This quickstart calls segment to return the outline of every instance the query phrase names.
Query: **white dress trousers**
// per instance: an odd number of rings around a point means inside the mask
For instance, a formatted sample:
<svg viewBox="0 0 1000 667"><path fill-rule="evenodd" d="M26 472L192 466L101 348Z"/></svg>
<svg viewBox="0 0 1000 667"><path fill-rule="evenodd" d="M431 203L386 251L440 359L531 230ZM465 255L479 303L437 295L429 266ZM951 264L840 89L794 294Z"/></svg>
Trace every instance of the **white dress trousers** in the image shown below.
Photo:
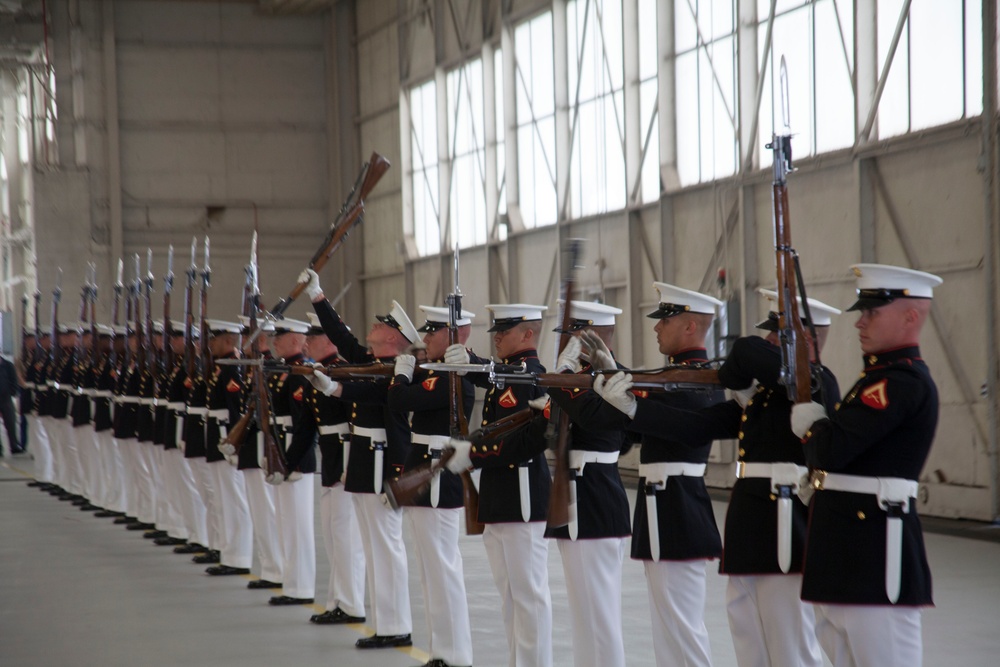
<svg viewBox="0 0 1000 667"><path fill-rule="evenodd" d="M28 417L28 445L34 458L34 478L38 481L46 483L52 483L54 478L51 447L46 426L49 419L32 414Z"/></svg>
<svg viewBox="0 0 1000 667"><path fill-rule="evenodd" d="M179 460L178 464L179 478L178 499L180 503L180 509L187 534L187 541L208 547L208 527L207 512L197 479L196 467L192 463L193 459L186 459L181 450L177 449Z"/></svg>
<svg viewBox="0 0 1000 667"><path fill-rule="evenodd" d="M548 542L544 537L545 522L524 523L496 523L486 524L483 539L494 580L501 598L501 606L508 643L510 667L546 667L552 665L552 609L547 566Z"/></svg>
<svg viewBox="0 0 1000 667"><path fill-rule="evenodd" d="M921 609L916 607L841 605L815 604L817 634L821 646L834 667L922 667Z"/></svg>
<svg viewBox="0 0 1000 667"><path fill-rule="evenodd" d="M626 540L622 537L578 540L556 539L563 563L571 618L574 667L625 667L625 654L622 623L622 572Z"/></svg>
<svg viewBox="0 0 1000 667"><path fill-rule="evenodd" d="M402 513L385 506L378 494L354 493L353 497L366 559L366 573L371 609L368 623L378 635L387 636L412 633L412 621L409 596L406 551L402 536Z"/></svg>
<svg viewBox="0 0 1000 667"><path fill-rule="evenodd" d="M282 582L283 560L281 546L278 540L275 505L275 488L265 482L263 471L258 468L243 469L244 481L256 549L261 568L260 579L278 583Z"/></svg>
<svg viewBox="0 0 1000 667"><path fill-rule="evenodd" d="M162 529L166 531L171 538L188 540L189 536L187 520L183 511L183 502L181 498L181 492L186 488L181 476L186 472L182 465L183 456L178 449L170 449L158 448L161 463L160 468L163 479L162 491L163 496L160 504L164 506L164 524Z"/></svg>
<svg viewBox="0 0 1000 667"><path fill-rule="evenodd" d="M359 526L351 494L346 492L342 484L338 483L331 487L322 487L320 494L320 521L322 536L330 568L325 609L329 611L339 608L350 616L365 617L364 597L365 585L365 555Z"/></svg>
<svg viewBox="0 0 1000 667"><path fill-rule="evenodd" d="M123 478L123 485L125 512L129 517L137 517L138 511L138 492L139 481L135 473L138 443L135 437L117 439L122 460L124 477Z"/></svg>
<svg viewBox="0 0 1000 667"><path fill-rule="evenodd" d="M822 667L822 657L816 633L813 605L800 601L802 574L773 575L729 576L726 594L728 618L739 667Z"/></svg>
<svg viewBox="0 0 1000 667"><path fill-rule="evenodd" d="M102 460L102 477L104 481L101 487L100 500L97 504L109 511L116 512L124 512L124 468L118 443L114 438L112 429L108 429L95 432L95 439L99 441Z"/></svg>
<svg viewBox="0 0 1000 667"><path fill-rule="evenodd" d="M200 498L205 507L206 519L206 529L207 541L200 544L214 550L221 551L221 521L218 496L215 487L214 475L207 461L203 458L192 458L188 460L194 473L194 478Z"/></svg>
<svg viewBox="0 0 1000 667"><path fill-rule="evenodd" d="M139 502L136 516L143 523L156 524L156 508L160 479L153 455L154 445L150 442L140 442L134 441L137 455L135 459L138 465L136 469L136 479L139 480L138 497Z"/></svg>
<svg viewBox="0 0 1000 667"><path fill-rule="evenodd" d="M464 517L464 508L436 509L428 507L408 507L404 510L411 523L413 541L426 608L426 617L430 640L428 651L432 659L442 659L450 665L468 666L473 664L471 631L462 557L458 545L460 530Z"/></svg>
<svg viewBox="0 0 1000 667"><path fill-rule="evenodd" d="M314 473L305 473L298 481L286 481L275 487L275 504L279 542L282 548L283 570L281 581L284 595L295 598L311 599L315 597L316 561L314 525Z"/></svg>
<svg viewBox="0 0 1000 667"><path fill-rule="evenodd" d="M87 424L74 428L78 448L79 462L83 478L84 494L91 503L104 507L101 503L103 496L103 490L107 484L103 476L103 457L101 443L97 438L92 424Z"/></svg>
<svg viewBox="0 0 1000 667"><path fill-rule="evenodd" d="M208 463L214 474L215 484L219 499L221 537L220 560L221 564L239 568L250 568L252 564L253 548L253 529L244 484L243 475L233 466L224 460Z"/></svg>
<svg viewBox="0 0 1000 667"><path fill-rule="evenodd" d="M710 643L704 617L706 594L706 560L687 561L644 561L652 619L652 630L655 656L657 666L707 667L711 665Z"/></svg>

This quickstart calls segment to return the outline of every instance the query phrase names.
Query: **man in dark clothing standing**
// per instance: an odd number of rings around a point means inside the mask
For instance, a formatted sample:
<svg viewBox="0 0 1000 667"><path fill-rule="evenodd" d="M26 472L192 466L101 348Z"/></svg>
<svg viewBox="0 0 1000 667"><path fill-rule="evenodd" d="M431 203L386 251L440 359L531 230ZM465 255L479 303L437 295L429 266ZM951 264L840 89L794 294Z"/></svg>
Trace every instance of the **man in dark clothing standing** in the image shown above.
<svg viewBox="0 0 1000 667"><path fill-rule="evenodd" d="M16 422L13 401L18 394L18 384L16 372L13 363L5 357L0 356L0 415L3 419L8 436L8 442L11 453L17 453L22 451L17 435ZM2 456L2 448L0 448L0 456Z"/></svg>

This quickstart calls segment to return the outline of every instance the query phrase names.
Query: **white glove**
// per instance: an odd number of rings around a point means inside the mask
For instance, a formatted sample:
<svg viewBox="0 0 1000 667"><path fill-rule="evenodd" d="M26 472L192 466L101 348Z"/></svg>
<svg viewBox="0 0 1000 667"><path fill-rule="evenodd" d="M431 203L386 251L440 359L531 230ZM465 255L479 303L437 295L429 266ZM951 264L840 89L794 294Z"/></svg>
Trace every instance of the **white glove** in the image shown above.
<svg viewBox="0 0 1000 667"><path fill-rule="evenodd" d="M318 274L312 268L307 268L300 273L298 280L300 284L305 284L304 290L311 301L314 301L324 294L320 284Z"/></svg>
<svg viewBox="0 0 1000 667"><path fill-rule="evenodd" d="M549 403L549 396L541 396L534 399L529 400L528 403L529 407L536 411L543 412Z"/></svg>
<svg viewBox="0 0 1000 667"><path fill-rule="evenodd" d="M750 401L757 393L757 383L755 379L748 387L740 390L732 390L734 401L735 399L741 408L745 409Z"/></svg>
<svg viewBox="0 0 1000 667"><path fill-rule="evenodd" d="M470 454L471 446L471 442L466 440L451 438L449 441L448 447L454 448L455 452L448 461L446 465L447 469L455 474L459 474L469 469L472 465Z"/></svg>
<svg viewBox="0 0 1000 667"><path fill-rule="evenodd" d="M327 396L333 395L339 387L340 383L331 379L321 371L319 369L315 369L312 375L307 376L309 381L316 390Z"/></svg>
<svg viewBox="0 0 1000 667"><path fill-rule="evenodd" d="M224 456L228 457L233 456L237 453L234 445L224 440L218 444L218 449Z"/></svg>
<svg viewBox="0 0 1000 667"><path fill-rule="evenodd" d="M231 455L225 455L225 459L230 465L234 467L238 467L239 460L235 453Z"/></svg>
<svg viewBox="0 0 1000 667"><path fill-rule="evenodd" d="M396 356L395 360L394 373L395 376L404 375L409 383L412 379L416 361L415 356L407 354L401 354Z"/></svg>
<svg viewBox="0 0 1000 667"><path fill-rule="evenodd" d="M456 343L451 345L446 349L444 357L445 362L451 364L470 364L470 358L469 353L464 345ZM465 371L459 371L458 375L466 375Z"/></svg>
<svg viewBox="0 0 1000 667"><path fill-rule="evenodd" d="M814 402L808 403L801 403L793 405L791 413L791 429L794 434L801 439L805 436L815 422L827 417L827 413L825 407L818 403Z"/></svg>
<svg viewBox="0 0 1000 667"><path fill-rule="evenodd" d="M579 360L582 349L582 345L578 337L572 336L569 340L558 357L556 365L556 373L561 373L568 370L574 373L578 372L581 368Z"/></svg>
<svg viewBox="0 0 1000 667"><path fill-rule="evenodd" d="M610 351L602 339L594 332L590 330L586 330L581 333L580 337L584 350L584 356L595 370L612 370L618 367Z"/></svg>
<svg viewBox="0 0 1000 667"><path fill-rule="evenodd" d="M265 482L274 486L277 486L284 482L284 476L278 473L267 473L265 477Z"/></svg>
<svg viewBox="0 0 1000 667"><path fill-rule="evenodd" d="M290 482L294 482L303 479L303 473L298 471L294 471L289 473L286 481Z"/></svg>
<svg viewBox="0 0 1000 667"><path fill-rule="evenodd" d="M635 396L630 391L633 385L633 376L621 371L608 378L604 375L598 375L595 379L593 386L594 391L613 407L622 412L631 419L636 415L637 403Z"/></svg>

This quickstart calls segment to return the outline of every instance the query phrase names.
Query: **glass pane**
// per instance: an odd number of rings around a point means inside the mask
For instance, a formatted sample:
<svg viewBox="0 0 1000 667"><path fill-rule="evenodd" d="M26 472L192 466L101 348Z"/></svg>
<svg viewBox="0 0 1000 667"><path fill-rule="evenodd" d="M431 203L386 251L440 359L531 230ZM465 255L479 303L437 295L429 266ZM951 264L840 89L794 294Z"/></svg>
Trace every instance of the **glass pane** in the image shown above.
<svg viewBox="0 0 1000 667"><path fill-rule="evenodd" d="M656 0L639 0L638 11L639 30L638 34L639 48L639 74L640 80L646 80L656 76L658 66L657 21L657 5Z"/></svg>
<svg viewBox="0 0 1000 667"><path fill-rule="evenodd" d="M941 2L937 0L916 0L911 5L909 22L911 45L909 52L911 60L911 131L952 121L962 117L964 101L963 59L964 55L962 6L960 2Z"/></svg>
<svg viewBox="0 0 1000 667"><path fill-rule="evenodd" d="M832 0L827 0L816 5L815 33L816 37L815 57L816 105L816 153L852 146L855 136L854 123L854 95L848 63L845 59L844 45L837 24L837 15ZM848 13L846 23L842 23L848 56L853 55L853 31Z"/></svg>
<svg viewBox="0 0 1000 667"><path fill-rule="evenodd" d="M675 0L674 6L675 52L682 53L693 49L697 44L697 26L695 20L696 0Z"/></svg>
<svg viewBox="0 0 1000 667"><path fill-rule="evenodd" d="M889 72L878 109L878 137L886 137L906 133L909 129L910 110L908 81L909 77L909 69L906 55L909 50L908 39L908 31L905 25ZM902 6L902 0L881 0L878 5L877 19L878 61L878 70L881 75L895 28Z"/></svg>
<svg viewBox="0 0 1000 667"><path fill-rule="evenodd" d="M494 66L495 74L494 78L495 86L495 100L496 136L498 145L505 140L506 121L504 115L504 98L503 55L501 49L497 49L494 56Z"/></svg>
<svg viewBox="0 0 1000 667"><path fill-rule="evenodd" d="M965 23L966 103L966 116L970 117L982 114L983 110L982 51L982 8L980 0L965 0L965 11L966 19Z"/></svg>
<svg viewBox="0 0 1000 667"><path fill-rule="evenodd" d="M657 200L660 194L659 143L659 136L657 116L654 112L657 96L657 82L655 79L641 84L640 89L640 126L642 133L641 138L647 147L644 161L641 166L641 202L645 203ZM647 143L647 133L650 133L648 139Z"/></svg>
<svg viewBox="0 0 1000 667"><path fill-rule="evenodd" d="M700 163L699 146L700 120L698 98L697 53L690 52L677 57L676 62L676 85L677 93L676 100L678 169L680 181L682 185L700 182Z"/></svg>
<svg viewBox="0 0 1000 667"><path fill-rule="evenodd" d="M486 237L486 218L483 176L481 166L482 153L475 153L457 158L454 163L450 218L453 222L458 241L461 247L468 247L485 243Z"/></svg>

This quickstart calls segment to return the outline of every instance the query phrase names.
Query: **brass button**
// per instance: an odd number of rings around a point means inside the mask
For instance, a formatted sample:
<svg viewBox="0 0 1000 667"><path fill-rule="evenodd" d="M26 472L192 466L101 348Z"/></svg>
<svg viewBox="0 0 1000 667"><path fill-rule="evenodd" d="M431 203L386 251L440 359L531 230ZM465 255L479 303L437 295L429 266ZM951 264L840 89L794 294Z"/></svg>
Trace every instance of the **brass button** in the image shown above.
<svg viewBox="0 0 1000 667"><path fill-rule="evenodd" d="M741 417L741 421L744 422L748 421L747 420L747 415L745 414L744 413ZM749 403L748 404L749 406Z"/></svg>
<svg viewBox="0 0 1000 667"><path fill-rule="evenodd" d="M498 451L498 445L494 444L496 445L493 445L493 449L494 451Z"/></svg>
<svg viewBox="0 0 1000 667"><path fill-rule="evenodd" d="M739 455L740 457L744 457L746 453L744 448L740 448L739 451Z"/></svg>
<svg viewBox="0 0 1000 667"><path fill-rule="evenodd" d="M513 470L516 467L512 464L510 464L509 467L509 469Z"/></svg>
<svg viewBox="0 0 1000 667"><path fill-rule="evenodd" d="M857 513L857 516L859 520L865 520L866 516L864 512L859 510Z"/></svg>
<svg viewBox="0 0 1000 667"><path fill-rule="evenodd" d="M574 388L574 393L577 393L581 390L578 388Z"/></svg>
<svg viewBox="0 0 1000 667"><path fill-rule="evenodd" d="M744 438L744 434L741 430L738 434L738 439L742 440Z"/></svg>
<svg viewBox="0 0 1000 667"><path fill-rule="evenodd" d="M874 364L878 361L878 357L875 355L870 355L868 359L869 364Z"/></svg>
<svg viewBox="0 0 1000 667"><path fill-rule="evenodd" d="M484 426L488 424L486 423L488 423L486 419L485 418L482 422L483 427Z"/></svg>
<svg viewBox="0 0 1000 667"><path fill-rule="evenodd" d="M776 495L774 494L770 494L769 497L771 501L775 501L776 499Z"/></svg>

